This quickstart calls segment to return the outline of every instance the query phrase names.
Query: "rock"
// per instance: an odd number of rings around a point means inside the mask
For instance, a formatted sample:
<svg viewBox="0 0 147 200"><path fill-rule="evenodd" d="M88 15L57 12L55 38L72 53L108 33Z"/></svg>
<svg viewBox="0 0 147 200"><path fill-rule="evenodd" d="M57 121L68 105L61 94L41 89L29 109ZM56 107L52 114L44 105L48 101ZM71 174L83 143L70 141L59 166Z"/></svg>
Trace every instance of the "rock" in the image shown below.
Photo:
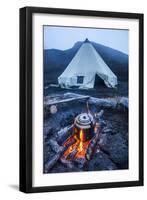
<svg viewBox="0 0 147 200"><path fill-rule="evenodd" d="M112 108L116 108L117 103L116 99L112 98L110 99L106 98L108 99L100 98L90 97L89 100L89 104L93 104L103 107Z"/></svg>
<svg viewBox="0 0 147 200"><path fill-rule="evenodd" d="M101 147L102 146L106 145L107 141L107 135L103 133L104 134L100 134L100 138L98 143Z"/></svg>
<svg viewBox="0 0 147 200"><path fill-rule="evenodd" d="M104 113L104 110L101 110L97 113L95 113L95 119L96 117L99 121L101 119Z"/></svg>
<svg viewBox="0 0 147 200"><path fill-rule="evenodd" d="M105 121L103 120L101 120L99 121L101 128L102 129L107 125Z"/></svg>
<svg viewBox="0 0 147 200"><path fill-rule="evenodd" d="M124 107L128 109L128 98L126 97L121 97L120 102L119 100L119 104L124 106Z"/></svg>
<svg viewBox="0 0 147 200"><path fill-rule="evenodd" d="M80 172L81 170L74 166L72 166L70 167L65 165L60 162L57 162L55 166L54 165L54 169L53 167L50 171L47 172L50 173L58 173L73 172Z"/></svg>
<svg viewBox="0 0 147 200"><path fill-rule="evenodd" d="M86 159L84 158L75 158L74 161L78 167L79 169L83 169L84 166L86 162Z"/></svg>
<svg viewBox="0 0 147 200"><path fill-rule="evenodd" d="M48 137L48 136L52 135L53 128L46 126L44 126L43 132L44 130L44 135Z"/></svg>
<svg viewBox="0 0 147 200"><path fill-rule="evenodd" d="M100 151L95 154L93 159L88 162L87 169L88 171L92 171L107 170L113 170L117 169L116 165L112 162L106 154L101 151Z"/></svg>
<svg viewBox="0 0 147 200"><path fill-rule="evenodd" d="M128 109L128 98L126 97L108 98L100 98L90 97L88 102L90 103L88 104L92 104L107 108L111 108L115 109L119 108L119 109L123 108Z"/></svg>
<svg viewBox="0 0 147 200"><path fill-rule="evenodd" d="M50 170L46 171L46 173L60 173L67 172L67 167L62 164L58 161L54 167L55 168L53 168Z"/></svg>
<svg viewBox="0 0 147 200"><path fill-rule="evenodd" d="M63 127L67 126L71 124L73 124L74 120L74 115L70 114L68 116L67 114L64 118L63 116L63 119L60 124L61 124L61 127Z"/></svg>
<svg viewBox="0 0 147 200"><path fill-rule="evenodd" d="M107 127L103 129L102 132L103 134L112 133L113 131L113 130Z"/></svg>
<svg viewBox="0 0 147 200"><path fill-rule="evenodd" d="M107 137L106 144L102 146L101 145L101 149L109 155L111 159L119 168L120 169L124 169L128 168L128 146L127 146L125 141L121 135L122 134L118 133L114 135L110 135L112 134L107 135Z"/></svg>
<svg viewBox="0 0 147 200"><path fill-rule="evenodd" d="M57 153L63 149L63 147L58 144L57 141L53 140L55 139L50 139L47 143L49 146L50 144L51 149L55 152Z"/></svg>

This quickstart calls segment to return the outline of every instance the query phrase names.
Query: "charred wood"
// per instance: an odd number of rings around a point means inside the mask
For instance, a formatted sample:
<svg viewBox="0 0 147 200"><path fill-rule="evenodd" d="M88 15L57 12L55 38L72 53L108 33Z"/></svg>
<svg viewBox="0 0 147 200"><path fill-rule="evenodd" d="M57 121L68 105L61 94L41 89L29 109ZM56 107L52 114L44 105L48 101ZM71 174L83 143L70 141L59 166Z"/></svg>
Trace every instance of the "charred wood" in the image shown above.
<svg viewBox="0 0 147 200"><path fill-rule="evenodd" d="M101 98L90 97L88 102L90 103L88 104L94 104L102 107L109 108L115 108L113 109L120 108L121 110L121 106L124 108L128 109L128 98L124 97L112 98L105 98L105 99L103 98L99 99Z"/></svg>
<svg viewBox="0 0 147 200"><path fill-rule="evenodd" d="M56 137L57 142L61 144L62 143L70 136L73 134L73 129L74 125L69 125L71 126L68 126L64 128L63 128L59 131L57 132Z"/></svg>
<svg viewBox="0 0 147 200"><path fill-rule="evenodd" d="M101 111L95 114L96 119L100 120L102 117L104 113L104 110L99 110Z"/></svg>
<svg viewBox="0 0 147 200"><path fill-rule="evenodd" d="M98 128L96 134L92 140L91 141L86 151L86 152L85 156L87 160L90 160L92 157L94 153L96 145L99 140L99 134L100 128Z"/></svg>
<svg viewBox="0 0 147 200"><path fill-rule="evenodd" d="M54 155L52 159L48 161L45 165L45 172L47 173L56 163L61 157L65 151L68 147L76 142L77 141L73 138L66 146L62 146L62 149L61 147L59 151L55 156Z"/></svg>
<svg viewBox="0 0 147 200"><path fill-rule="evenodd" d="M59 145L55 139L51 139L46 143L49 144L52 150L56 153L57 153L61 150L62 150L63 147Z"/></svg>
<svg viewBox="0 0 147 200"><path fill-rule="evenodd" d="M60 161L61 163L67 167L71 169L72 169L73 166L71 161L68 160L62 157L61 156Z"/></svg>
<svg viewBox="0 0 147 200"><path fill-rule="evenodd" d="M60 160L60 161L64 166L68 168L72 171L75 170L73 171L78 172L83 171L80 169L76 166L75 165L74 163L76 163L71 161L64 159L66 158L61 157Z"/></svg>

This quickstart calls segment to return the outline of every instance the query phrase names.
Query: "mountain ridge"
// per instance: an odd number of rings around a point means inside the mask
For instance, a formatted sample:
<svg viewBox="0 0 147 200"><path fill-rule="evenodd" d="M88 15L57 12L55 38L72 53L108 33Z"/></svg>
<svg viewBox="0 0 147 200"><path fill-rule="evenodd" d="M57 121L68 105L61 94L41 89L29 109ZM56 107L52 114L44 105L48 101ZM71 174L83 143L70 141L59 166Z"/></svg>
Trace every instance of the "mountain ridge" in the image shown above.
<svg viewBox="0 0 147 200"><path fill-rule="evenodd" d="M57 79L59 75L63 72L77 52L83 43L84 42L78 41L70 48L65 50L53 49L45 49L44 52L44 83L45 85L51 83L57 83ZM98 43L92 42L91 42L93 46L113 72L114 72L120 81L128 81L128 55L119 51L106 46Z"/></svg>

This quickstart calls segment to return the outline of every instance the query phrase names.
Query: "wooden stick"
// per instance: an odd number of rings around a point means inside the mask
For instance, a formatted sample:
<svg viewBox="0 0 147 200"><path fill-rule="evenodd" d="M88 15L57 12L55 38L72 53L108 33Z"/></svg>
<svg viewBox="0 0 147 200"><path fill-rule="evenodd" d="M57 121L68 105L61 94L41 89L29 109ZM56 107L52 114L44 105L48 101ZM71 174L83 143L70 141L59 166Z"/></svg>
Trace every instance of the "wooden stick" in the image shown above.
<svg viewBox="0 0 147 200"><path fill-rule="evenodd" d="M44 101L44 106L48 106L55 105L61 103L65 103L73 101L78 100L88 99L90 97L88 96L82 96L78 97L73 97L66 99L61 100L49 101L49 100L45 102Z"/></svg>
<svg viewBox="0 0 147 200"><path fill-rule="evenodd" d="M58 132L56 136L56 139L58 143L63 143L68 137L73 135L73 131L72 130L74 126L73 124L64 128L59 131Z"/></svg>

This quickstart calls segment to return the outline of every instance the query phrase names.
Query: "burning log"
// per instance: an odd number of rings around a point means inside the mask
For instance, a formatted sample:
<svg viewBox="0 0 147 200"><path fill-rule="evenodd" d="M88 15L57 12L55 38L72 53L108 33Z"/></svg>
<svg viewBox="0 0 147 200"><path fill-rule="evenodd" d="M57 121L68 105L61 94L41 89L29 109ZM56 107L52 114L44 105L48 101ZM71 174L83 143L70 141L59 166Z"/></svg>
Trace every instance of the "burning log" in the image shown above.
<svg viewBox="0 0 147 200"><path fill-rule="evenodd" d="M89 145L86 152L85 156L87 160L90 160L91 159L94 152L94 150L99 139L98 135L96 135L92 140Z"/></svg>
<svg viewBox="0 0 147 200"><path fill-rule="evenodd" d="M100 112L96 113L95 116L96 120L99 124L101 130L106 126L106 122L102 119L103 113L104 115L104 110L100 110Z"/></svg>
<svg viewBox="0 0 147 200"><path fill-rule="evenodd" d="M56 155L50 160L45 164L45 172L47 173L56 163L61 157L66 149L71 145L75 143L75 139L73 138L69 143L68 142L66 146L62 146L62 148L60 148L60 149Z"/></svg>
<svg viewBox="0 0 147 200"><path fill-rule="evenodd" d="M77 146L79 145L76 145L75 149L65 158L68 160L73 160L78 151Z"/></svg>
<svg viewBox="0 0 147 200"><path fill-rule="evenodd" d="M90 160L94 152L94 150L96 146L96 144L97 144L99 140L99 136L100 128L98 124L97 123L95 133L96 135L94 137L91 141L88 147L86 152L85 157L87 160Z"/></svg>
<svg viewBox="0 0 147 200"><path fill-rule="evenodd" d="M63 128L59 131L58 131L56 135L56 139L58 143L63 143L67 138L73 134L72 132L74 132L72 130L74 126L75 125L70 125L72 126L68 126L64 128Z"/></svg>

